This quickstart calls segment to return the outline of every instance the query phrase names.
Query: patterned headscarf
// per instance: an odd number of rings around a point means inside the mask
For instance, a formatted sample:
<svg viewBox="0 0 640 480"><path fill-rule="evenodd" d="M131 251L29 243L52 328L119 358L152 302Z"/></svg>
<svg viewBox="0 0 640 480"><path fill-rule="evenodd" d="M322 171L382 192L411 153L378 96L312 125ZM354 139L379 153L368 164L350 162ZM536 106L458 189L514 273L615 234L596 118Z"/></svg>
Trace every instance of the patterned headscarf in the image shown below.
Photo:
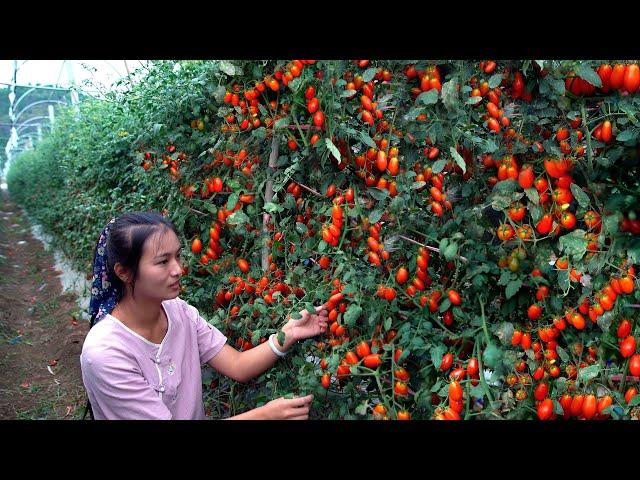
<svg viewBox="0 0 640 480"><path fill-rule="evenodd" d="M91 292L91 298L89 308L89 313L91 316L91 327L100 321L104 316L112 311L117 300L117 289L110 283L107 269L106 254L106 244L110 228L115 221L115 218L110 220L100 235L95 251L93 267L93 278Z"/></svg>

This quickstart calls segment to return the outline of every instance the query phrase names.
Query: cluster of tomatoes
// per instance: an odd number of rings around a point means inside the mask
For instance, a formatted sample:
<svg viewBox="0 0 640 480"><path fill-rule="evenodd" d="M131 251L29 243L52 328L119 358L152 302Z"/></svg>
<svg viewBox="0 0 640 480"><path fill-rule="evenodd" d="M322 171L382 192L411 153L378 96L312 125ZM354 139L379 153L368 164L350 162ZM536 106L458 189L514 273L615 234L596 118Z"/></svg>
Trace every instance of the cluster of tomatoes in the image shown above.
<svg viewBox="0 0 640 480"><path fill-rule="evenodd" d="M233 92L227 91L223 98L223 102L233 107L225 117L227 124L222 126L222 132L242 130L246 131L262 126L263 122L260 118L260 97L265 95L267 89L273 92L278 92L281 87L280 81L285 86L295 78L299 77L306 65L313 65L316 60L294 60L286 66L286 71L279 69L275 71L273 75L266 75L262 81L255 82L254 87L241 91L241 86L235 83L232 87ZM268 128L273 127L274 117L269 116L264 119L264 125ZM239 107L243 116L239 122L234 113L234 107ZM267 103L274 113L279 105L273 100ZM275 120L281 118L276 115ZM282 110L285 111L284 104Z"/></svg>
<svg viewBox="0 0 640 480"><path fill-rule="evenodd" d="M380 68L372 80L366 83L361 75L354 75L350 72L345 72L344 78L347 82L345 86L345 91L352 91L357 92L347 98L354 98L359 90L361 92L360 101L360 106L358 110L361 121L373 127L375 126L377 132L383 132L389 129L389 123L384 119L383 111L378 108L378 103L374 101L374 93L377 82L387 82L391 80L391 76L390 72L381 70Z"/></svg>
<svg viewBox="0 0 640 480"><path fill-rule="evenodd" d="M205 266L212 260L217 260L223 252L223 249L220 244L221 223L213 221L209 231L209 244L204 254L200 258L200 264ZM194 255L202 254L203 244L200 238L197 237L192 240L191 250Z"/></svg>
<svg viewBox="0 0 640 480"><path fill-rule="evenodd" d="M567 309L564 316L555 317L550 325L539 327L536 331L539 341L532 341L532 332L525 332L515 329L511 339L511 346L520 346L524 353L531 348L538 365L532 375L525 373L519 377L515 374L508 375L506 381L509 386L521 385L515 395L516 400L523 401L528 395L524 386L531 385L533 381L539 382L533 391L537 405L539 418L543 420L557 418L553 413L553 403L548 397L550 385L542 380L547 377L556 378L561 375L560 360L557 352L558 342L563 331L568 323L578 330L583 330L586 326L585 316L588 315L593 324L597 322L600 315L613 309L615 300L620 296L633 293L635 270L631 266L622 277L613 276L608 284L594 295L594 301L591 305L588 298L584 299L577 309L571 308ZM580 394L572 397L568 393L559 399L566 419L572 416L588 419L607 417L601 412L613 402L610 396L603 396L597 403L594 394L584 395ZM631 334L632 324L624 318L617 328L620 353L623 358L629 358L629 370L632 375L640 376L640 355L636 353L636 338ZM598 361L596 346L589 346L588 355L578 366L583 368ZM532 304L527 311L528 318L533 322L541 318L543 308L538 304ZM573 390L573 381L577 375L577 367L570 363L565 366L566 375L569 380L569 391ZM541 303L549 294L549 288L545 285L539 285L535 298ZM525 372L527 368L526 362L520 360L515 366L517 372ZM574 349L577 355L582 354L582 344L575 344ZM540 271L536 269L533 276L541 276ZM584 399L586 407L580 407ZM568 268L562 264L560 268Z"/></svg>
<svg viewBox="0 0 640 480"><path fill-rule="evenodd" d="M367 239L367 246L368 248L367 259L369 263L378 267L382 266L382 262L389 260L389 252L385 249L384 242L381 241L380 234L382 226L380 222L378 222L369 227L369 236ZM393 292L393 296L395 297L395 292Z"/></svg>
<svg viewBox="0 0 640 480"><path fill-rule="evenodd" d="M461 420L461 414L464 410L465 400L463 390L462 382L468 381L474 386L478 385L480 377L480 373L478 359L474 357L469 358L465 367L459 359L454 367L454 358L452 352L448 352L443 355L438 369L442 372L449 372L448 377L449 381L448 392L448 407L440 405L434 409L433 420ZM432 398L432 402L436 405L440 402L440 398L436 395Z"/></svg>
<svg viewBox="0 0 640 480"><path fill-rule="evenodd" d="M620 224L620 230L623 232L628 232L634 235L640 235L640 219L636 218L635 211L634 213L630 213L623 215Z"/></svg>
<svg viewBox="0 0 640 480"><path fill-rule="evenodd" d="M254 171L260 163L260 157L257 155L249 155L246 149L241 149L234 153L231 149L224 152L216 151L214 154L214 160L204 168L207 169L214 168L223 165L230 167L239 171L247 177L251 177Z"/></svg>
<svg viewBox="0 0 640 480"><path fill-rule="evenodd" d="M172 180L175 181L180 177L179 169L180 161L184 161L187 160L187 155L183 152L179 152L176 156L176 146L171 144L166 146L166 151L172 156L164 154L161 167L163 169L168 169L168 173ZM144 158L142 165L143 169L147 171L153 166L154 158L154 153L146 151L143 156Z"/></svg>
<svg viewBox="0 0 640 480"><path fill-rule="evenodd" d="M387 178L386 174L394 177L400 172L399 151L397 147L388 148L388 143L387 139L374 139L379 148L370 147L366 152L355 157L355 163L357 167L356 174L364 183L368 187L376 187L380 189L386 189L391 197L397 196L397 185L395 180Z"/></svg>
<svg viewBox="0 0 640 480"><path fill-rule="evenodd" d="M417 82L416 86L411 87L411 93L414 98L425 92L435 89L440 93L442 88L441 81L441 74L438 66L431 65L423 70L416 70L415 65L407 65L404 69L404 73L409 82L413 82L414 78Z"/></svg>
<svg viewBox="0 0 640 480"><path fill-rule="evenodd" d="M550 188L549 180L544 176L535 177L533 166L527 163L519 170L515 155L508 155L501 160L496 181L510 179L517 179L520 187L524 189L535 188L539 197L539 204L545 209L542 216L535 225L535 230L541 235L559 235L563 229L569 231L576 227L577 219L571 205L574 199L571 187L574 181L569 172L573 165L572 159L565 157L560 158L548 157L543 160L545 170L549 177L553 179L554 189ZM533 235L533 230L530 224L515 225L526 217L527 208L521 202L514 202L507 211L507 215L510 221L500 225L495 233L499 239L506 242L516 236L521 240L530 240ZM584 214L583 221L590 231L586 235L589 241L587 250L592 252L598 249L597 234L601 225L601 217L597 212L589 210ZM487 155L484 161L485 166L496 165Z"/></svg>
<svg viewBox="0 0 640 480"><path fill-rule="evenodd" d="M616 90L622 93L634 94L640 86L640 67L635 63L628 64L617 64L612 67L610 64L601 64L596 71L601 81L602 85L598 90L602 93L607 93L612 90ZM578 76L572 71L567 76L565 80L565 86L566 90L577 96L589 96L595 93L596 87L587 81Z"/></svg>
<svg viewBox="0 0 640 480"><path fill-rule="evenodd" d="M221 289L215 294L214 308L228 308L228 315L226 323L228 328L232 319L237 317L241 307L233 302L235 298L252 306L256 300L261 298L267 306L279 302L288 305L292 301L287 297L293 293L297 298L301 298L306 294L301 287L294 287L281 280L284 275L282 270L278 269L271 255L269 255L269 272L258 280L250 275L251 265L246 259L240 258L236 259L236 266L246 276L230 275L228 279L229 286ZM250 349L254 346L251 341L252 334L251 330L247 330L247 339L242 336L237 339L238 347L244 350ZM254 318L259 316L260 312L254 309L252 314ZM229 260L225 268L230 268ZM260 339L260 344L265 340Z"/></svg>
<svg viewBox="0 0 640 480"><path fill-rule="evenodd" d="M483 157L484 167L496 169L487 182L492 186L504 180L515 180L530 200L538 195L542 216L529 219L525 200L513 202L505 211L505 220L497 230L497 237L504 242L514 239L531 240L536 236L558 236L579 226L586 227L587 250L591 256L599 250L598 237L602 222L600 215L592 209L579 218L574 194L580 199L571 172L576 158L584 156L587 130L581 130L582 118L574 118L553 132L540 126L537 131L542 137L528 153L516 156L507 148L508 154L495 161L489 154ZM415 306L428 307L431 313L438 312L442 299L448 299L452 307L438 314L447 328L454 324L454 307L462 305L463 299L446 279L437 278L438 287L428 292L433 282L428 272L429 250L420 246L413 277L411 267L392 261L383 241L382 223L363 221L361 227L354 223L346 204L353 205L355 195L352 187L339 192L335 185L329 185L324 196L332 200L331 217L312 215L309 206L305 214L302 190L314 191L292 180L284 190L296 199L296 221L307 226L307 236L319 237L331 247L352 245L360 238L368 263L392 274L397 285L384 280L375 291L376 301L403 303L405 294L415 298ZM607 287L546 325L516 330L511 340L513 346L522 348L518 355L534 357L538 365L528 374L525 360L517 361L516 370L521 375L508 377L506 382L522 385L514 394L519 401L532 394L537 402L539 417L553 418L553 383L548 381L559 376L563 367L569 379L576 379L578 365L561 365L557 349L567 323L579 331L587 327L586 316L594 322L605 312L612 309L616 297L627 293L629 280L633 291L633 273L613 280ZM404 172L398 147L385 138L389 125L383 114L385 106L379 104L383 83L391 80L391 72L380 68L371 81L365 82L361 75L345 72L346 89L354 92L349 98L358 103L358 114L368 131L377 131L371 136L376 145L353 151L348 142L332 138L342 157L337 169L352 168L366 186L387 190L392 197L398 194L395 176ZM409 373L402 367L397 368L380 347L392 339L362 339L356 329L350 331L343 319L350 307L339 280L334 279L332 296L328 302L330 327L327 333L327 344L339 350L340 362L335 372L328 372L328 359L321 359L321 384L326 389L337 383L341 385L350 377L373 370L382 374L386 362L393 374L390 385L397 400L409 396ZM489 88L489 81L480 76L495 74L496 62L488 61L480 64L482 74L471 80L471 97L479 97L488 130L511 136L511 107L508 98L530 100L531 93L526 90L521 72L505 70L500 87ZM269 256L269 275L257 281L250 276L230 276L230 286L216 293L216 305L228 309L231 317L237 316L240 306L232 301L236 295L247 295L250 304L260 296L267 305L282 300L296 290L279 280L276 274L283 275ZM437 407L435 419L459 419L466 400L463 389L467 374L471 383L477 385L479 376L476 358L453 367L453 355L446 353L439 370L450 373L448 405ZM452 206L455 188L445 189L444 183L451 179L447 172L462 170L452 159L441 172L433 174L433 165L414 164L415 182L426 182L421 189L432 213L441 218ZM441 89L440 72L436 66L417 72L414 66L407 66L404 73L410 81L414 99L423 92ZM311 146L318 141L326 120L314 85L303 86L306 108L310 116ZM587 392L570 398L583 397L585 407L563 408L574 416L597 419L612 400ZM217 152L212 166L232 166L250 176L258 158L241 152ZM276 90L298 76L302 67L294 61L289 64L286 73L263 79L263 90ZM549 287L540 284L535 291L536 302L527 307L527 317L532 323L542 320ZM629 333L621 338L620 349L632 373L640 368L640 356L635 353L635 338ZM250 116L259 96L245 92L244 100L230 96L228 102ZM512 250L510 258L500 259L499 265L517 271L519 262L527 257L527 250L521 246ZM614 139L612 122L606 118L593 132L594 138L606 144ZM553 134L563 156L536 158L544 149L541 141L550 139ZM427 138L419 147L427 160L436 161L441 155L440 149ZM570 281L580 282L582 274L569 266L568 258L562 257L554 262L558 270L570 269ZM223 192L226 188L220 177L204 180L207 194ZM389 418L387 404L374 402L373 418ZM316 261L322 271L331 269L331 258L326 253ZM274 112L288 113L290 106L273 101L268 104ZM231 213L226 206L219 211L217 224L222 225ZM579 368L597 361L596 351L590 352ZM390 407L399 419L411 417L408 411ZM252 348L251 341L242 337L237 340L241 349ZM250 268L242 258L236 263L241 272L248 273ZM298 149L298 141L291 135L287 142L290 150ZM470 152L463 152L468 174L470 163ZM367 68L369 61L357 60L357 68ZM272 238L274 242L283 240L283 234L279 232ZM220 256L215 244L206 249ZM595 414L591 414L592 396L596 402ZM627 220L627 231L632 231L631 220ZM539 270L534 270L533 276L543 275ZM285 244L278 244L278 250L286 249ZM425 113L417 121L427 120ZM197 121L192 127L201 129Z"/></svg>
<svg viewBox="0 0 640 480"><path fill-rule="evenodd" d="M340 241L342 226L343 228L343 211L341 206L338 202L333 203L331 212L332 222L323 226L321 232L322 239L328 244L335 247L338 247ZM354 200L352 196L350 200Z"/></svg>

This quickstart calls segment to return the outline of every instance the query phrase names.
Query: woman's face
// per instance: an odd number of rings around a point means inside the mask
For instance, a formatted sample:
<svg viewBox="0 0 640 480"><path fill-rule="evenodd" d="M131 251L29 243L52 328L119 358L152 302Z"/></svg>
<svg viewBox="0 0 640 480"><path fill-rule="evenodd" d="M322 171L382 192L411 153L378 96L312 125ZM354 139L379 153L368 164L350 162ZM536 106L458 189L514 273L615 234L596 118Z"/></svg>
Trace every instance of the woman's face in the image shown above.
<svg viewBox="0 0 640 480"><path fill-rule="evenodd" d="M171 229L160 229L146 240L143 246L143 253L139 263L134 292L135 296L162 301L176 298L180 292L179 280L182 273L182 266L180 262L180 253L181 245L179 239Z"/></svg>

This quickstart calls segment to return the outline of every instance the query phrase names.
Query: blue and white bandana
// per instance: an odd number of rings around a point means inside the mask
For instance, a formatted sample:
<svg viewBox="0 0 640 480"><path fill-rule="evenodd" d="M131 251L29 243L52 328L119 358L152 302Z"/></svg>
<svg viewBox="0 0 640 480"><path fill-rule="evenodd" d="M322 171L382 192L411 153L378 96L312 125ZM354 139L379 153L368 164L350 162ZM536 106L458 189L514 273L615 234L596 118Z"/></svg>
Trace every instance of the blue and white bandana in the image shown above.
<svg viewBox="0 0 640 480"><path fill-rule="evenodd" d="M110 228L115 221L115 218L110 220L102 232L100 236L96 247L93 266L93 278L91 292L91 298L89 308L89 313L91 317L91 327L100 321L104 316L112 311L117 300L117 290L111 283L108 278L106 257L106 244Z"/></svg>

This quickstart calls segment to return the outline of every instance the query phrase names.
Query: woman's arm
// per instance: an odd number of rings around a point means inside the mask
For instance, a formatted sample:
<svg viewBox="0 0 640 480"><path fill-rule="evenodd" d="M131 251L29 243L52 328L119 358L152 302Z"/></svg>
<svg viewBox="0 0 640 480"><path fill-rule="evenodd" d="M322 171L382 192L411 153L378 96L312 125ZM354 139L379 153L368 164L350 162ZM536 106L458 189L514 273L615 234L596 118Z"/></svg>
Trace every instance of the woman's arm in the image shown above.
<svg viewBox="0 0 640 480"><path fill-rule="evenodd" d="M274 365L278 357L271 349L267 342L265 342L249 350L242 352L236 350L228 344L223 347L221 351L208 362L208 365L227 377L240 382L245 382L259 375ZM273 341L276 347L281 351L286 351L295 341L291 336L288 326L284 326L283 330L285 333L285 346L280 345L275 335Z"/></svg>
<svg viewBox="0 0 640 480"><path fill-rule="evenodd" d="M247 351L239 352L229 345L225 345L220 352L206 363L224 375L240 382L245 382L259 375L272 366L278 358L267 342L265 342ZM291 319L282 329L285 334L284 346L280 344L276 335L273 335L273 343L279 351L287 351L291 345L299 340L315 336L325 331L327 327L327 311L325 306L316 307L316 314L311 314L304 310L300 312L302 317L298 320Z"/></svg>
<svg viewBox="0 0 640 480"><path fill-rule="evenodd" d="M309 395L304 397L299 397L291 399L279 398L267 403L263 406L226 419L229 420L307 420L313 395Z"/></svg>

